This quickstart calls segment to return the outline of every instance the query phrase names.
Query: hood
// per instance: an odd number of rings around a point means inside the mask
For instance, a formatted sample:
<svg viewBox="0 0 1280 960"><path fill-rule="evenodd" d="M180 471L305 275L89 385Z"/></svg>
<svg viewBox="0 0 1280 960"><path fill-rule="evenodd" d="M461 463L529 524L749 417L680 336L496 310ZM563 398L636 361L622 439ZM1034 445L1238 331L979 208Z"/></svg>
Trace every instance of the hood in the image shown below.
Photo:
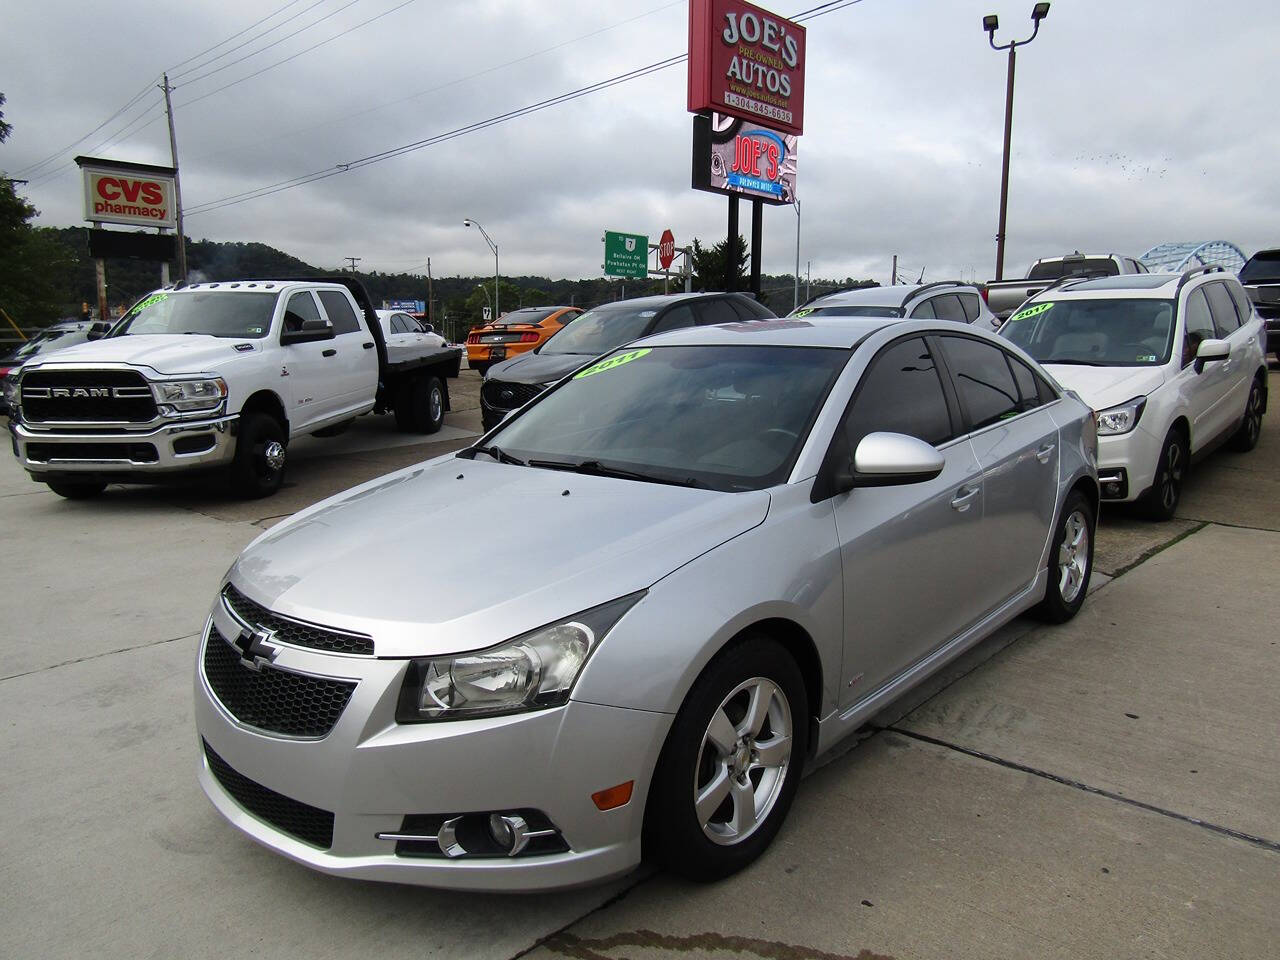
<svg viewBox="0 0 1280 960"><path fill-rule="evenodd" d="M577 354L546 355L530 351L508 360L496 364L489 368L486 378L518 383L543 384L555 382L592 360L592 356Z"/></svg>
<svg viewBox="0 0 1280 960"><path fill-rule="evenodd" d="M726 493L462 459L449 455L375 480L311 507L263 534L242 553L228 574L240 591L272 609L310 622L372 634L379 657L441 655L483 648L583 610L645 588L704 553L764 522L771 498L765 491Z"/></svg>
<svg viewBox="0 0 1280 960"><path fill-rule="evenodd" d="M1086 404L1097 412L1125 402L1139 396L1148 395L1165 381L1164 367L1095 367L1079 365L1045 364L1045 368L1063 387L1076 392Z"/></svg>
<svg viewBox="0 0 1280 960"><path fill-rule="evenodd" d="M217 371L220 367L249 352L261 352L262 340L214 337L207 335L152 335L108 338L68 347L50 357L48 364L74 363L78 364L123 363L150 367L160 374L177 375ZM252 351L237 350L237 345L250 344ZM36 366L35 361L27 363L26 370Z"/></svg>

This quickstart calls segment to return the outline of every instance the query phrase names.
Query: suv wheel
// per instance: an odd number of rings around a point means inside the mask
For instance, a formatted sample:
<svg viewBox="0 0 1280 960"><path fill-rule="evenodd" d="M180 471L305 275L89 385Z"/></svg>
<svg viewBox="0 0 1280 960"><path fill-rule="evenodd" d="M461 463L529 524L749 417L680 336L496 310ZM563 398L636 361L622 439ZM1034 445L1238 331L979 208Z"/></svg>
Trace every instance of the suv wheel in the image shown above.
<svg viewBox="0 0 1280 960"><path fill-rule="evenodd" d="M1180 499L1182 486L1189 460L1188 444L1181 431L1175 428L1170 430L1161 451L1154 481L1152 487L1143 498L1142 505L1143 511L1150 520L1163 521L1173 519Z"/></svg>
<svg viewBox="0 0 1280 960"><path fill-rule="evenodd" d="M1240 452L1248 452L1255 448L1260 438L1263 413L1265 403L1262 383L1260 377L1255 377L1250 389L1241 426L1231 439L1231 448Z"/></svg>
<svg viewBox="0 0 1280 960"><path fill-rule="evenodd" d="M230 470L232 489L237 496L246 499L256 499L272 495L281 487L285 470L287 438L281 424L272 416L262 413L251 413L241 416L235 454Z"/></svg>

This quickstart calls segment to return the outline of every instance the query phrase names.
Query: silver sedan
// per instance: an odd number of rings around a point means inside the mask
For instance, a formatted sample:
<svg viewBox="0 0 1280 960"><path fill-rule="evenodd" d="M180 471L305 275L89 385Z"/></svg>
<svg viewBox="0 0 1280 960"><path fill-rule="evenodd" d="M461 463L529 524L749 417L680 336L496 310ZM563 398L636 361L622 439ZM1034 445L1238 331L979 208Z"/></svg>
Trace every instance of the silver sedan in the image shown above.
<svg viewBox="0 0 1280 960"><path fill-rule="evenodd" d="M616 877L647 859L690 877L714 880L745 866L765 850L783 823L805 767L913 685L1023 611L1064 622L1079 610L1088 588L1098 501L1093 414L1015 346L966 325L887 318L791 319L676 330L634 343L577 371L467 449L374 480L309 508L261 536L238 558L218 591L199 651L195 682L200 784L220 813L255 840L310 867L341 876L470 889L533 891ZM452 562L420 571L448 543Z"/></svg>

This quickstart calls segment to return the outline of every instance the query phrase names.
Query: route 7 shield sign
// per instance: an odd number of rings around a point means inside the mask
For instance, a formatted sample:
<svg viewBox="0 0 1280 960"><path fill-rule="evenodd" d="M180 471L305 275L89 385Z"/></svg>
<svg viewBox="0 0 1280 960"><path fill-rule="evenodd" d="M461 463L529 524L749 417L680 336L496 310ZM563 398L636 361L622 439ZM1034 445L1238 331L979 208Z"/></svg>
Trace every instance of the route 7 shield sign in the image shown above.
<svg viewBox="0 0 1280 960"><path fill-rule="evenodd" d="M646 235L638 235L607 231L604 238L605 246L604 273L610 276L644 278L648 277L648 239Z"/></svg>

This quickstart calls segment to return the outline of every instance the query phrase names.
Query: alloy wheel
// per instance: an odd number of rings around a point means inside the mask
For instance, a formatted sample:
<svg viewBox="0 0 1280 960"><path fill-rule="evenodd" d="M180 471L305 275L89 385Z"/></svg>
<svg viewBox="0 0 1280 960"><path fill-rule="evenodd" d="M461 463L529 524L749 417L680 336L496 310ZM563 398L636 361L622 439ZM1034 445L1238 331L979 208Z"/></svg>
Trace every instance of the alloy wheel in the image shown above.
<svg viewBox="0 0 1280 960"><path fill-rule="evenodd" d="M265 468L263 474L268 475L278 472L283 468L285 461L285 446L278 441L272 440L264 444L261 455L262 463Z"/></svg>
<svg viewBox="0 0 1280 960"><path fill-rule="evenodd" d="M1089 559L1089 530L1087 520L1081 511L1076 510L1065 520L1063 541L1058 554L1059 582L1059 594L1065 603L1070 604L1075 601L1085 581Z"/></svg>
<svg viewBox="0 0 1280 960"><path fill-rule="evenodd" d="M1177 502L1183 473L1183 461L1181 444L1175 441L1167 445L1165 457L1165 467L1162 478L1161 491L1161 501L1166 510L1172 511Z"/></svg>

